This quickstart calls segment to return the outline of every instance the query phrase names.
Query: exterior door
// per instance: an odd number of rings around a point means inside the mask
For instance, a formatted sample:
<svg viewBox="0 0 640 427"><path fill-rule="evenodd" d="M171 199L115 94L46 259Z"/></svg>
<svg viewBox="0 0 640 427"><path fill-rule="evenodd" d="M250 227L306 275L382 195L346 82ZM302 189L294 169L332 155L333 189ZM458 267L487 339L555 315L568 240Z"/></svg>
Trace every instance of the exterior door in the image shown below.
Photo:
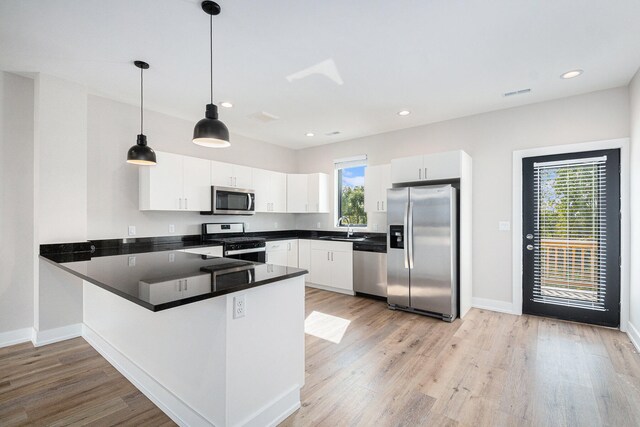
<svg viewBox="0 0 640 427"><path fill-rule="evenodd" d="M603 150L523 159L523 313L539 315L567 320L616 327L620 322L620 150Z"/></svg>

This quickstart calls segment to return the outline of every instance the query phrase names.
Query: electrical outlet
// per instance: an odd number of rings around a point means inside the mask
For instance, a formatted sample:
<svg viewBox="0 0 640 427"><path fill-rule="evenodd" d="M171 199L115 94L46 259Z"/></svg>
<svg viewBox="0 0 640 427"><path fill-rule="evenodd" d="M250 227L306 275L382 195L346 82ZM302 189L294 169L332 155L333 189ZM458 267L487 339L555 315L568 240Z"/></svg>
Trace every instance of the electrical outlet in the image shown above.
<svg viewBox="0 0 640 427"><path fill-rule="evenodd" d="M136 257L134 256L129 256L128 259L128 266L130 267L134 267L136 264Z"/></svg>
<svg viewBox="0 0 640 427"><path fill-rule="evenodd" d="M168 229L169 233L174 233L175 231L175 225L173 224L169 224L169 225Z"/></svg>
<svg viewBox="0 0 640 427"><path fill-rule="evenodd" d="M240 318L245 316L246 312L246 303L245 294L240 295L234 296L233 301L233 318L235 319Z"/></svg>
<svg viewBox="0 0 640 427"><path fill-rule="evenodd" d="M169 262L174 262L175 260L175 253L171 252L170 254L169 252L168 258Z"/></svg>
<svg viewBox="0 0 640 427"><path fill-rule="evenodd" d="M133 236L136 235L136 227L132 225L128 226L128 234L129 236Z"/></svg>

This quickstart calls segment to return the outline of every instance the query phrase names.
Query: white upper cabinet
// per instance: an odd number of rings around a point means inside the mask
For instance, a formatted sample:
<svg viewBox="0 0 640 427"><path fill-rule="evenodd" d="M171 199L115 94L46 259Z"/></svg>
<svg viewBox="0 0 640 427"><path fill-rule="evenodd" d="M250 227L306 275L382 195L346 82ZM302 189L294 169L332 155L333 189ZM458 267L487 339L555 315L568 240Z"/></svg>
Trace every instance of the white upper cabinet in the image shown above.
<svg viewBox="0 0 640 427"><path fill-rule="evenodd" d="M262 169L253 169L253 188L255 191L256 212L274 212L279 213L286 212L287 190L287 181L286 174Z"/></svg>
<svg viewBox="0 0 640 427"><path fill-rule="evenodd" d="M210 161L211 165L211 172L210 185L217 186L242 188L245 189L253 189L253 171L251 167L215 161Z"/></svg>
<svg viewBox="0 0 640 427"><path fill-rule="evenodd" d="M184 156L183 159L184 164L183 168L184 184L184 209L194 211L207 211L211 210L211 187L208 179L210 175L210 164L209 160Z"/></svg>
<svg viewBox="0 0 640 427"><path fill-rule="evenodd" d="M386 212L386 190L391 187L391 164L384 164L386 165L370 166L365 167L365 212Z"/></svg>
<svg viewBox="0 0 640 427"><path fill-rule="evenodd" d="M447 152L393 159L391 163L391 177L393 183L415 182L422 181L444 180L460 178L461 174L461 165L462 151L452 151Z"/></svg>
<svg viewBox="0 0 640 427"><path fill-rule="evenodd" d="M210 175L209 161L165 152L156 152L157 165L148 167L139 168L139 210L172 210L205 211L211 208L211 195L210 188L206 179Z"/></svg>
<svg viewBox="0 0 640 427"><path fill-rule="evenodd" d="M294 213L325 213L329 212L328 188L329 178L327 174L321 173L316 173L312 174L287 174L287 212Z"/></svg>

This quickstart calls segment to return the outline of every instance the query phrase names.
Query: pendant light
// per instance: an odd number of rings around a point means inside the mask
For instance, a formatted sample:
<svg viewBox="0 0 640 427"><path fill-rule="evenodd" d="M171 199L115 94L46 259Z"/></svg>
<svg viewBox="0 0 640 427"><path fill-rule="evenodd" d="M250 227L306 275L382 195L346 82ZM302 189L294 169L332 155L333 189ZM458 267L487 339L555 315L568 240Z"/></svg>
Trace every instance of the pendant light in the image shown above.
<svg viewBox="0 0 640 427"><path fill-rule="evenodd" d="M148 146L146 137L143 133L143 70L148 69L149 68L149 64L145 62L136 60L133 64L140 69L141 93L140 113L141 123L140 133L137 137L136 145L132 146L129 150L127 156L127 163L139 165L156 165L156 155L153 149Z"/></svg>
<svg viewBox="0 0 640 427"><path fill-rule="evenodd" d="M207 0L202 2L201 7L210 17L210 80L210 102L206 107L205 118L199 121L194 128L193 143L206 147L221 148L230 146L228 128L218 118L218 111L217 107L213 102L213 34L212 23L213 15L219 15L221 8L216 2Z"/></svg>

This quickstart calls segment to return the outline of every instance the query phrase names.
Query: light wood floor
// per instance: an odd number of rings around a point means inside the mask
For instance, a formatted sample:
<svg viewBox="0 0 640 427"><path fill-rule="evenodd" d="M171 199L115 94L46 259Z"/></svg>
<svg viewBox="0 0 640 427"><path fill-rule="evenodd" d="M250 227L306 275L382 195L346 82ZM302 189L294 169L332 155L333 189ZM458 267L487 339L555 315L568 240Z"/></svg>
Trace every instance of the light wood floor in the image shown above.
<svg viewBox="0 0 640 427"><path fill-rule="evenodd" d="M339 344L309 335L306 336L306 384L302 391L302 408L283 422L282 426L596 426L640 426L640 358L625 335L618 331L528 316L514 316L473 309L463 321L458 320L452 324L416 315L388 310L383 302L353 297L307 288L307 315L315 312L340 318L330 318L323 330L321 320L315 323L321 333L335 332L344 319L350 322ZM34 349L30 343L0 349L0 425L142 425L157 426L174 424L83 340L79 338Z"/></svg>
<svg viewBox="0 0 640 427"><path fill-rule="evenodd" d="M412 314L388 310L385 303L307 288L307 315L315 311L346 319L351 322L339 344L306 335L306 384L302 391L302 408L283 422L282 426L599 426L640 426L640 359L626 335L618 331L530 316L515 316L473 309L466 317L451 324Z"/></svg>
<svg viewBox="0 0 640 427"><path fill-rule="evenodd" d="M134 426L153 426L174 425L169 418L140 392L88 344L81 338L77 338L35 349L31 343L27 343L0 349L0 426L28 425L49 426L84 425L110 426L118 424Z"/></svg>

